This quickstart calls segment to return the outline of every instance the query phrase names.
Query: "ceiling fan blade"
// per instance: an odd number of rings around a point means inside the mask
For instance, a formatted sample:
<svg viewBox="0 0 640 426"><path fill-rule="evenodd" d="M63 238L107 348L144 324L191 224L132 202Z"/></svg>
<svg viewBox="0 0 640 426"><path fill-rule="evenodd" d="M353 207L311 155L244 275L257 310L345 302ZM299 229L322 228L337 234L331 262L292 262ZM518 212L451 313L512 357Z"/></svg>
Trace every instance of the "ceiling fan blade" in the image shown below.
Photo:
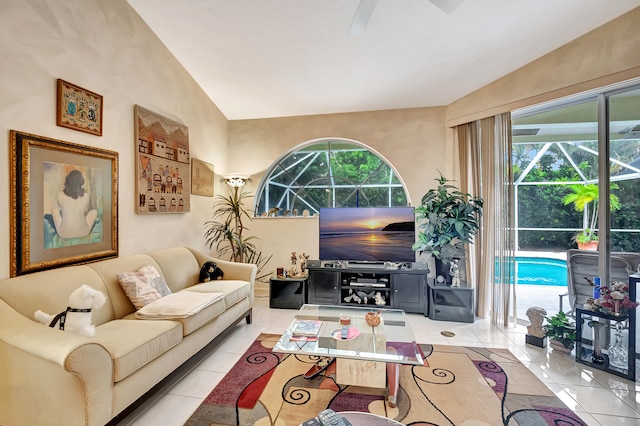
<svg viewBox="0 0 640 426"><path fill-rule="evenodd" d="M363 34L375 7L377 3L377 0L360 0L349 30L349 34L352 36L358 36Z"/></svg>
<svg viewBox="0 0 640 426"><path fill-rule="evenodd" d="M461 4L464 0L429 0L430 2L442 10L446 13L449 14L456 10Z"/></svg>

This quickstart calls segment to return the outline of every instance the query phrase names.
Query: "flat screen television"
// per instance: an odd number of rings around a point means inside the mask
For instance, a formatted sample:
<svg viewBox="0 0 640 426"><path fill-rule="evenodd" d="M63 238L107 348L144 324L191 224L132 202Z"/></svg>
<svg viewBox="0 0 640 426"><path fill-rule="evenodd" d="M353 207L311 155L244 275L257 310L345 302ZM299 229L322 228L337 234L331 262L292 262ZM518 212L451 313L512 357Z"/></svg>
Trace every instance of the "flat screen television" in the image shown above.
<svg viewBox="0 0 640 426"><path fill-rule="evenodd" d="M395 262L415 262L415 255L411 247L415 241L415 215L413 207L373 207L371 208L321 208L319 219L319 254L320 260L332 261L339 260L347 261L380 262L386 261Z"/></svg>

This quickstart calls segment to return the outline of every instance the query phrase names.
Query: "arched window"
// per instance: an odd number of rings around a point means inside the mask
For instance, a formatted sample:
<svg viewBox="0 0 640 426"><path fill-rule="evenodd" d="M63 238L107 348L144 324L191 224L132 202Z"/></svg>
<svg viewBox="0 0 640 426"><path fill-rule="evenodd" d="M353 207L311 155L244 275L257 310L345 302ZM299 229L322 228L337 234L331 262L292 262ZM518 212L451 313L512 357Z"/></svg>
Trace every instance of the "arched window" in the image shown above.
<svg viewBox="0 0 640 426"><path fill-rule="evenodd" d="M276 161L265 175L259 187L255 213L259 216L277 207L279 215L302 215L303 210L308 210L310 215L317 213L321 207L378 207L407 206L409 202L404 185L397 173L384 159L363 144L351 140L341 139L323 139L310 142L296 148Z"/></svg>

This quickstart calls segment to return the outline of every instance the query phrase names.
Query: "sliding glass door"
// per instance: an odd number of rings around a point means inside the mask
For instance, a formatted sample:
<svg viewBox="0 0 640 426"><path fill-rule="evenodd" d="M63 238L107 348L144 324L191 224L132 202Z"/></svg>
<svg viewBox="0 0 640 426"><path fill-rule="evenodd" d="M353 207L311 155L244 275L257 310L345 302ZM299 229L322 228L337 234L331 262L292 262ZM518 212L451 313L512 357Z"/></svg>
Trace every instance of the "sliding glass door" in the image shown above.
<svg viewBox="0 0 640 426"><path fill-rule="evenodd" d="M608 96L609 116L609 130L610 150L609 179L619 202L619 208L612 209L610 213L610 247L612 252L640 252L640 88L615 94Z"/></svg>
<svg viewBox="0 0 640 426"><path fill-rule="evenodd" d="M513 149L512 164L514 168L516 257L516 286L518 298L518 319L527 320L526 311L530 306L541 306L551 315L558 311L562 300L564 311L570 312L569 300L560 296L567 291L567 255L573 249L593 250L596 258L593 272L579 278L587 281L598 275L606 282L612 275L610 261L610 252L640 252L640 90L637 86L611 91L604 90L567 100L514 112L512 120Z"/></svg>

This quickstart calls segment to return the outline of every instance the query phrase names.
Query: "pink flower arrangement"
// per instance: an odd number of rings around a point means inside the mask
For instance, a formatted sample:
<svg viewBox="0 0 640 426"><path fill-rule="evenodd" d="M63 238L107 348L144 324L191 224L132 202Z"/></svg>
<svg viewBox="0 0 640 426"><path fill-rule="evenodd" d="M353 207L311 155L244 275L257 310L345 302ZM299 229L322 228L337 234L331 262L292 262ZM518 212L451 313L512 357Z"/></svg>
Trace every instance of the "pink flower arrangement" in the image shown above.
<svg viewBox="0 0 640 426"><path fill-rule="evenodd" d="M600 286L600 295L599 299L595 300L594 304L598 307L616 314L619 314L622 309L634 309L640 304L630 299L628 293L629 288L627 283L619 281L612 282L610 287L604 286Z"/></svg>

